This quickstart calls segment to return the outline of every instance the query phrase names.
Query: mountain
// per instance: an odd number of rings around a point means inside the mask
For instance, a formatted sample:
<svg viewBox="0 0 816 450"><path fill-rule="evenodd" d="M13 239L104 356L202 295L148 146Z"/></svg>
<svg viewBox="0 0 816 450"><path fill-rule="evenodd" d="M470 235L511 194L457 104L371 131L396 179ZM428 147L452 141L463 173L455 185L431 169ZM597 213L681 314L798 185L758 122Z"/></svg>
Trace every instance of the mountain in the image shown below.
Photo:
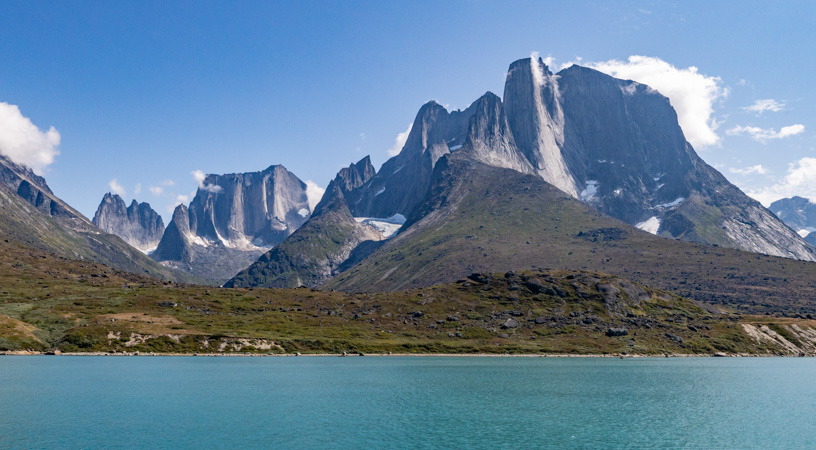
<svg viewBox="0 0 816 450"><path fill-rule="evenodd" d="M425 199L408 218L402 230L360 262L322 285L322 289L352 292L395 291L428 286L463 279L474 273L499 273L510 270L527 270L544 267L605 272L701 301L754 311L798 313L807 309L816 292L816 264L807 262L658 237L602 213L547 183L538 176L490 166L474 161L465 154L455 152L440 159L434 171L432 185Z"/></svg>
<svg viewBox="0 0 816 450"><path fill-rule="evenodd" d="M401 153L388 160L368 181L342 190L343 205L356 220L386 220L393 217L408 217L407 224L375 254L411 239L419 233L411 227L422 219L447 216L428 204L433 185L447 187L454 181L439 179L436 166L448 157L534 176L584 205L643 230L664 237L816 262L816 251L768 211L728 182L721 174L701 160L684 137L668 99L647 86L618 79L576 65L553 75L541 60L523 59L509 65L503 100L489 91L463 111L449 112L433 100L420 108ZM302 265L300 271L292 269L291 259L281 252L264 257L252 267L252 274L242 274L235 282L238 286L274 285L284 278L286 287L298 281L315 288L328 272L340 274L325 283L328 288L393 290L413 285L394 285L384 279L366 279L359 284L347 282L342 272L358 263L383 243L362 243L355 249L331 255L314 253L324 248L325 235L318 233L310 237L311 227L296 236L298 252L310 254L310 260L336 260L338 255L348 255L348 260L333 264L318 277L304 276L310 265ZM335 229L332 241L346 246L353 241L351 228ZM414 275L403 266L402 280L410 280ZM512 270L512 257L507 266L489 267L498 270ZM508 190L508 209L517 202ZM485 217L482 226L486 227L498 217ZM452 264L476 264L463 257ZM449 273L434 264L438 277ZM445 227L457 227L453 220L446 219ZM515 235L513 227L507 226L502 232ZM444 257L432 251L427 254L444 261ZM506 170L494 176L512 177ZM630 229L617 222L612 228ZM288 278L284 275L298 272L298 277ZM630 243L641 246L642 238ZM414 267L419 275L426 269ZM401 256L410 259L411 250ZM558 211L547 212L560 218ZM481 165L463 165L475 169Z"/></svg>
<svg viewBox="0 0 816 450"><path fill-rule="evenodd" d="M575 65L554 75L541 60L527 58L514 62L508 70L503 101L489 92L463 111L449 112L434 101L420 108L402 152L386 162L370 182L346 195L352 215L370 217L408 216L427 192L433 167L440 157L451 152L461 152L482 163L536 175L575 198L627 223L661 236L816 262L816 252L773 215L730 183L717 171L705 163L686 140L668 99L646 85L614 78L597 71Z"/></svg>
<svg viewBox="0 0 816 450"><path fill-rule="evenodd" d="M107 193L103 198L91 222L104 231L118 236L134 247L147 254L157 247L164 231L164 225L161 217L151 207L147 202L139 203L134 199L128 208L121 197L117 194Z"/></svg>
<svg viewBox="0 0 816 450"><path fill-rule="evenodd" d="M194 282L196 278L169 269L158 264L116 236L102 231L84 216L55 195L48 186L45 179L25 167L16 164L4 156L0 155L0 229L0 236L5 240L50 253L56 256L76 260L91 261L103 264L119 270L173 281Z"/></svg>
<svg viewBox="0 0 816 450"><path fill-rule="evenodd" d="M326 192L309 220L282 243L262 256L253 264L226 283L224 287L249 287L253 286L274 287L298 287L302 285L317 286L336 274L339 267L350 258L352 251L365 241L368 247L373 247L386 237L373 224L355 220L349 209L345 194L365 184L374 176L375 172L368 156L359 162L341 170L327 188Z"/></svg>
<svg viewBox="0 0 816 450"><path fill-rule="evenodd" d="M769 208L776 216L794 230L808 242L812 245L816 246L816 218L816 204L805 198L797 196L790 198L783 198L772 203Z"/></svg>
<svg viewBox="0 0 816 450"><path fill-rule="evenodd" d="M150 255L154 260L203 278L212 283L220 284L248 266L271 247L277 245L298 228L310 217L312 209L306 184L281 165L274 165L261 172L239 173L206 176L189 206L179 205L174 212L173 217L155 251Z"/></svg>

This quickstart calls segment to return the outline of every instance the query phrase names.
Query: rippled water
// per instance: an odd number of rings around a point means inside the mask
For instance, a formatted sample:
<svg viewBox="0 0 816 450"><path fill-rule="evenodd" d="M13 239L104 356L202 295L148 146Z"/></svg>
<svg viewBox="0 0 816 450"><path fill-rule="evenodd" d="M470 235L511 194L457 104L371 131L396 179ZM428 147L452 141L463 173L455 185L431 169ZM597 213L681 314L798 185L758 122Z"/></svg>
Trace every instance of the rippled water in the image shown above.
<svg viewBox="0 0 816 450"><path fill-rule="evenodd" d="M683 358L657 359L364 357L236 358L185 357L16 357L0 357L0 448L548 448L816 448L816 359L751 358Z"/></svg>

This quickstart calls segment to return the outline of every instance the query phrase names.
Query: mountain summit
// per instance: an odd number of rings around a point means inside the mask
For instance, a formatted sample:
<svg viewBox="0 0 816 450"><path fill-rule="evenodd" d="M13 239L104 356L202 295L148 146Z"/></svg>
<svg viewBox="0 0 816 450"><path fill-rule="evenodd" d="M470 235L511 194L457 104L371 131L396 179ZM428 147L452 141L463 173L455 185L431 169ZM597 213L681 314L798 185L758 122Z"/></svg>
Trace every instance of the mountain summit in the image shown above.
<svg viewBox="0 0 816 450"><path fill-rule="evenodd" d="M408 218L396 238L407 252L420 244L406 241L419 234L412 228L444 214L428 205L446 205L447 199L430 200L432 186L446 186L445 171L435 171L438 162L454 155L457 161L469 161L537 177L573 199L642 230L663 237L815 262L816 251L769 211L743 193L699 157L684 136L668 98L648 86L631 81L617 79L597 71L574 65L554 75L541 59L526 58L513 62L508 69L503 100L489 91L464 110L449 111L433 100L420 107L402 151L384 163L380 170L359 186L344 185L341 194L327 191L339 211L347 209L357 221L398 217ZM382 244L351 239L353 227L335 228L334 242L359 242L358 247L331 256L317 255L324 246L323 226L309 227L309 222L297 236L298 248L309 250L311 261L330 260L334 262L325 273L338 274L370 259ZM240 286L265 285L291 285L294 279L315 287L323 277L307 277L293 268L292 258L279 253L269 253L252 267L252 273L242 273L232 283ZM524 193L508 194L504 201L514 205ZM445 228L459 226L447 219L438 225ZM352 285L328 281L328 287ZM346 261L336 261L340 254L349 256ZM525 223L518 226L534 227L538 224ZM394 247L390 242L381 248ZM480 167L466 164L460 167Z"/></svg>
<svg viewBox="0 0 816 450"><path fill-rule="evenodd" d="M684 136L668 98L646 85L611 77L595 70L574 65L554 75L541 59L524 58L511 64L507 74L503 100L488 92L465 110L450 112L435 102L429 102L420 109L402 152L385 163L370 183L347 195L352 213L362 216L388 217L397 213L408 216L427 192L433 167L441 156L456 151L468 154L472 159L489 165L537 175L559 189L607 214L639 228L661 236L816 262L816 252L765 208L747 196L699 157Z"/></svg>
<svg viewBox="0 0 816 450"><path fill-rule="evenodd" d="M134 247L147 254L157 247L164 231L164 225L160 216L146 202L142 203L133 200L130 206L126 207L123 199L117 194L107 193L103 198L92 220L93 224L106 232L117 235Z"/></svg>
<svg viewBox="0 0 816 450"><path fill-rule="evenodd" d="M273 165L259 172L206 175L189 206L179 205L156 250L151 256L155 260L202 277L214 283L222 283L249 265L270 248L280 243L310 217L311 211L306 184L281 165Z"/></svg>

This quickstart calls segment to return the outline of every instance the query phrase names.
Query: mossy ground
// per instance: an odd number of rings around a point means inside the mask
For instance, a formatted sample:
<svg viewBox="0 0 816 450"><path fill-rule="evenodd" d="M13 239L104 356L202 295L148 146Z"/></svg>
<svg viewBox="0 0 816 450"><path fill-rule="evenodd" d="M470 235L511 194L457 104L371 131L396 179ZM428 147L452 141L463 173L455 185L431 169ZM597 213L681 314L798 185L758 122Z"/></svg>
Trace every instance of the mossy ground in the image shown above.
<svg viewBox="0 0 816 450"><path fill-rule="evenodd" d="M228 289L174 284L112 270L102 265L72 261L5 243L0 246L0 351L21 349L77 351L217 352L211 343L256 340L220 350L256 353L336 353L343 352L384 353L555 353L592 354L634 353L643 354L732 352L761 353L775 350L759 344L741 331L738 315L712 314L688 300L638 285L648 298L638 302L625 292L610 300L598 287L604 285L626 282L614 276L590 272L538 271L506 275L481 275L459 282L396 293L351 294L303 289ZM626 336L607 336L608 328L627 328Z"/></svg>

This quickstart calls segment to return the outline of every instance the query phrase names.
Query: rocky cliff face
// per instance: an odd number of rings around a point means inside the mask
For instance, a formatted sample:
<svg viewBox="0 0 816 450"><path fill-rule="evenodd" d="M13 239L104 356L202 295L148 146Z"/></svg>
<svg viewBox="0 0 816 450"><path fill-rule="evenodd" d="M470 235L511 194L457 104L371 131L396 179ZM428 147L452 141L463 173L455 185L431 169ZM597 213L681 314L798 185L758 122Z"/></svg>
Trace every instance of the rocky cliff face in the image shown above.
<svg viewBox="0 0 816 450"><path fill-rule="evenodd" d="M104 231L118 236L134 247L144 252L148 253L156 248L164 231L164 225L162 219L151 207L148 203L138 203L135 199L128 207L119 195L107 193L103 198L94 216L92 223Z"/></svg>
<svg viewBox="0 0 816 450"><path fill-rule="evenodd" d="M397 213L408 216L427 193L434 167L440 156L459 151L484 164L536 175L570 195L636 227L665 237L724 246L773 255L812 261L816 260L816 252L772 214L731 184L718 172L703 161L685 139L668 99L649 87L635 82L616 79L591 69L573 66L554 75L541 60L527 58L511 63L507 76L503 101L489 92L463 111L449 112L435 102L428 103L420 109L402 152L385 163L370 182L345 194L352 214L367 217L389 217Z"/></svg>
<svg viewBox="0 0 816 450"><path fill-rule="evenodd" d="M196 280L186 274L173 271L161 266L116 236L102 231L80 213L56 196L49 188L44 178L0 155L0 235L5 240L48 252L60 257L97 262L119 270L171 280L190 282Z"/></svg>
<svg viewBox="0 0 816 450"><path fill-rule="evenodd" d="M173 219L152 257L170 266L179 268L217 283L222 283L250 264L259 256L282 241L310 218L311 210L305 184L282 166L277 165L260 172L207 175L188 208L176 208Z"/></svg>
<svg viewBox="0 0 816 450"><path fill-rule="evenodd" d="M309 220L282 243L262 256L254 263L226 283L225 287L251 287L255 286L288 288L302 286L315 287L337 274L343 264L350 264L349 259L356 261L375 248L385 237L379 230L370 224L356 220L350 211L344 194L365 185L374 177L375 173L368 156L359 162L341 170L327 188L326 192Z"/></svg>

